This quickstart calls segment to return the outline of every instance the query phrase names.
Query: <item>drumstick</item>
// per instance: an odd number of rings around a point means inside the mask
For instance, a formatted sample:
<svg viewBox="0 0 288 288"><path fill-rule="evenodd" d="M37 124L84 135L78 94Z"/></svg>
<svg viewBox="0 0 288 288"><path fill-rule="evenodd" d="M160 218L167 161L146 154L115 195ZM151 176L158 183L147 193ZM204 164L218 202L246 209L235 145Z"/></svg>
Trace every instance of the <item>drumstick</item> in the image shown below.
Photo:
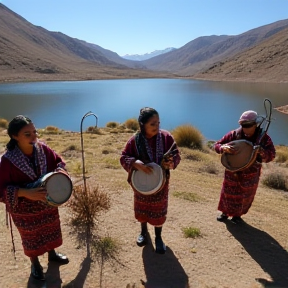
<svg viewBox="0 0 288 288"><path fill-rule="evenodd" d="M172 152L172 149L176 144L175 140L167 152L163 155L163 159L166 159L173 155L173 154L178 152L178 149L174 149Z"/></svg>

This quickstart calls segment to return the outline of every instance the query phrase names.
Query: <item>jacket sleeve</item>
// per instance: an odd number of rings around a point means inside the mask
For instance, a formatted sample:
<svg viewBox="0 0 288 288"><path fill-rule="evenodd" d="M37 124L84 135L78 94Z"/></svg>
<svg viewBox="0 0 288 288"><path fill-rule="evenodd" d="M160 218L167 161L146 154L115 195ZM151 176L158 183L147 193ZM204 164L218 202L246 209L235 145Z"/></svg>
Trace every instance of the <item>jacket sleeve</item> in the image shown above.
<svg viewBox="0 0 288 288"><path fill-rule="evenodd" d="M276 152L274 145L271 138L266 134L263 138L259 152L259 154L263 162L267 163L272 161L275 158Z"/></svg>
<svg viewBox="0 0 288 288"><path fill-rule="evenodd" d="M130 138L126 144L124 149L121 154L120 161L120 163L124 169L128 172L130 172L133 164L136 160L137 155L135 145L135 140L134 136Z"/></svg>
<svg viewBox="0 0 288 288"><path fill-rule="evenodd" d="M236 131L232 130L234 131L231 131L226 134L219 140L214 143L213 148L216 152L216 153L221 154L223 153L223 150L221 146L224 144L228 143L234 140L235 140L236 136L234 135L236 135Z"/></svg>
<svg viewBox="0 0 288 288"><path fill-rule="evenodd" d="M8 211L10 211L17 205L18 201L18 194L19 186L13 184L11 177L13 171L11 170L13 166L9 160L4 156L2 156L0 163L0 202L1 202L5 203Z"/></svg>

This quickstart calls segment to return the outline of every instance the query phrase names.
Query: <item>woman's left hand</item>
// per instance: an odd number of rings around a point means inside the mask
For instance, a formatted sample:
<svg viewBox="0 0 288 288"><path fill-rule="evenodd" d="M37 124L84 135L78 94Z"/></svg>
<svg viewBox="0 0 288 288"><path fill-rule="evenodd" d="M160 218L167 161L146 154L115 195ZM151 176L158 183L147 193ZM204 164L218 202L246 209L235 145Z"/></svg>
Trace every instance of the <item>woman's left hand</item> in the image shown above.
<svg viewBox="0 0 288 288"><path fill-rule="evenodd" d="M167 169L173 169L174 167L174 163L173 156L170 157L166 159L163 159L161 164L162 168Z"/></svg>

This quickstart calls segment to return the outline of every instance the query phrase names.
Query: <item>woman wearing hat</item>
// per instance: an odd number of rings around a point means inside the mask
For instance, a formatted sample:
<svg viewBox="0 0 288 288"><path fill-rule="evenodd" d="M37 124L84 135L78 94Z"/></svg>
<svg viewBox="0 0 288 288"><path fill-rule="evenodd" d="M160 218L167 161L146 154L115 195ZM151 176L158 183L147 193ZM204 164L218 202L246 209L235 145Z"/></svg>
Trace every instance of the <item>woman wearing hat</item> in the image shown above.
<svg viewBox="0 0 288 288"><path fill-rule="evenodd" d="M242 220L241 216L247 213L252 204L255 196L259 181L262 166L262 162L268 163L275 158L275 149L271 138L265 133L261 141L259 151L255 162L251 166L240 171L235 172L225 169L224 179L221 192L218 206L218 210L223 213L217 217L217 220L222 222L228 219L228 217L232 217L231 221L235 223L240 223ZM258 144L257 142L258 138L262 131L260 126L263 121L263 117L259 116L255 111L250 110L244 112L240 117L239 121L240 127L237 129L229 132L213 145L215 150L218 154L226 153L233 154L237 153L237 148L226 144L232 141L243 139L250 141L254 145Z"/></svg>
<svg viewBox="0 0 288 288"><path fill-rule="evenodd" d="M132 186L134 193L134 207L135 217L141 224L141 231L136 242L139 247L144 246L147 242L147 223L154 226L155 234L155 248L156 253L164 254L166 249L165 245L161 237L162 227L166 219L168 203L169 180L170 170L176 168L180 161L180 154L172 135L168 131L160 129L160 121L158 112L154 109L149 107L141 108L138 120L140 130L128 140L120 158L120 162L123 167L128 173L128 181L131 185L131 175L133 170L140 170L149 175L153 171L151 166L145 164L153 162L159 165L165 170L166 180L165 184L159 192L148 195L144 195L139 192ZM172 147L173 153L164 161L164 154Z"/></svg>

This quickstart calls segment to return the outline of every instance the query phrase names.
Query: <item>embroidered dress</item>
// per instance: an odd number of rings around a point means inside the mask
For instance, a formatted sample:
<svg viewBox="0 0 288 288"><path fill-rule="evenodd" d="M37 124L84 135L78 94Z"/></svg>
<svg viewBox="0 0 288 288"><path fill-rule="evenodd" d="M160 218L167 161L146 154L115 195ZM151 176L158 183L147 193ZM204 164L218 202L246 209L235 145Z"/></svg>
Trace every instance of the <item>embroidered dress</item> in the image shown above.
<svg viewBox="0 0 288 288"><path fill-rule="evenodd" d="M2 156L0 164L0 201L6 203L6 211L11 215L12 219L20 234L25 255L29 257L33 257L41 255L55 248L59 247L62 243L62 238L58 208L50 206L40 201L33 201L23 197L18 197L18 188L24 188L28 184L37 180L40 176L53 171L59 167L64 168L65 164L59 156L45 144L38 142L34 148L33 157L26 157L17 146L12 151L8 151Z"/></svg>
<svg viewBox="0 0 288 288"><path fill-rule="evenodd" d="M253 202L258 185L262 166L262 161L266 163L272 161L275 157L275 149L271 139L266 133L261 141L261 145L263 148L262 153L258 156L255 163L242 171L232 172L225 169L224 179L221 192L218 207L217 209L228 216L240 216L247 213ZM246 138L241 128L228 132L223 138L214 144L214 148L217 153L222 153L221 145L228 143L235 140L244 139L250 141L255 145L258 133L251 139Z"/></svg>
<svg viewBox="0 0 288 288"><path fill-rule="evenodd" d="M149 139L146 138L139 132L132 136L127 143L125 148L122 152L120 162L123 167L128 173L128 182L131 183L131 174L133 170L132 167L133 163L137 160L141 160L145 164L152 162L160 165L164 155L174 143L174 140L171 134L165 130L160 130L158 134ZM153 225L163 225L166 219L168 204L169 181L170 171L166 169L166 182L163 188L157 193L150 195L143 195L133 188L134 194L134 206L135 218L140 222L147 222ZM177 146L175 146L173 159L174 161L174 170L181 160Z"/></svg>

